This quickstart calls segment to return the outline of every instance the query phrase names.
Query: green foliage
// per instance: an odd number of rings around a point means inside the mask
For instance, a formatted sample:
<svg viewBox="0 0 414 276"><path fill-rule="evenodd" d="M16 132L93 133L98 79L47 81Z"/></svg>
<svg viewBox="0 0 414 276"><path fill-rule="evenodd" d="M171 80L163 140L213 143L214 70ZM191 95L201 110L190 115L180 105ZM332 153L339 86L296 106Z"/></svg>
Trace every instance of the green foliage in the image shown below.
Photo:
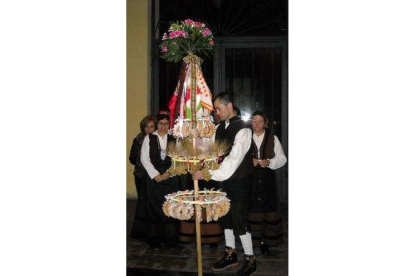
<svg viewBox="0 0 414 276"><path fill-rule="evenodd" d="M190 19L184 21L173 23L166 34L165 32L159 47L161 50L161 57L169 62L174 62L176 63L182 60L185 55L192 54L196 55L200 54L210 58L213 54L213 49L214 43L212 34L208 27L203 23L194 21Z"/></svg>

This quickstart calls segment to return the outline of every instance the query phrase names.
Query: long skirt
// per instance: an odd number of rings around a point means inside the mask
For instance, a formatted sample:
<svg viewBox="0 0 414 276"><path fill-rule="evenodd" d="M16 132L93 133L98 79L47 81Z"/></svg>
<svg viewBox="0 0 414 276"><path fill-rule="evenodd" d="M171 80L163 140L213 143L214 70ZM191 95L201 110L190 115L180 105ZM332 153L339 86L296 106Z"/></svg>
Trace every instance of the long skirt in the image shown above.
<svg viewBox="0 0 414 276"><path fill-rule="evenodd" d="M249 213L249 219L251 234L252 236L253 246L260 246L261 243L265 243L269 246L273 246L275 247L283 243L283 236L282 219L280 213L276 212L270 212L266 213Z"/></svg>
<svg viewBox="0 0 414 276"><path fill-rule="evenodd" d="M166 195L178 191L179 187L179 181L178 177L172 177L159 183L151 179L147 186L147 205L149 217L150 228L149 237L150 243L157 243L155 244L163 243L169 245L177 244L179 220L166 216L163 211L162 208Z"/></svg>
<svg viewBox="0 0 414 276"><path fill-rule="evenodd" d="M258 246L263 242L270 246L279 246L283 241L283 235L282 218L278 210L278 206L276 190L276 185L274 171L267 168L260 168L256 167L251 178L251 194L250 203L251 207L249 215L250 230L251 230L253 245Z"/></svg>
<svg viewBox="0 0 414 276"><path fill-rule="evenodd" d="M138 199L136 207L134 221L132 229L130 235L131 238L135 238L147 242L148 240L148 234L150 231L150 225L149 216L147 208L147 176L139 177L135 175L135 184L137 191Z"/></svg>

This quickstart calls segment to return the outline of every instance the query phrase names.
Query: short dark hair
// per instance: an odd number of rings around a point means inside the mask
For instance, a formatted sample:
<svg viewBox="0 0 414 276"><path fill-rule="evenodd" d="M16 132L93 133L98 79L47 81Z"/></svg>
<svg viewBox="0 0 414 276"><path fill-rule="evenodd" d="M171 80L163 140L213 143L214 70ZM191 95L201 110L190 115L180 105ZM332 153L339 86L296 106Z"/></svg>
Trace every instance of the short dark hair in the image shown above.
<svg viewBox="0 0 414 276"><path fill-rule="evenodd" d="M154 123L154 128L157 120L156 117L152 115L149 115L145 117L141 120L140 125L140 129L142 133L145 133L145 127L147 127L147 126L152 120Z"/></svg>
<svg viewBox="0 0 414 276"><path fill-rule="evenodd" d="M227 105L225 104L232 103L234 107L234 101L233 97L230 93L226 92L221 92L214 97L213 102L216 102L214 101L219 100L221 103Z"/></svg>
<svg viewBox="0 0 414 276"><path fill-rule="evenodd" d="M255 111L251 116L252 119L254 116L261 116L264 120L265 123L268 123L268 119L266 115L263 111Z"/></svg>

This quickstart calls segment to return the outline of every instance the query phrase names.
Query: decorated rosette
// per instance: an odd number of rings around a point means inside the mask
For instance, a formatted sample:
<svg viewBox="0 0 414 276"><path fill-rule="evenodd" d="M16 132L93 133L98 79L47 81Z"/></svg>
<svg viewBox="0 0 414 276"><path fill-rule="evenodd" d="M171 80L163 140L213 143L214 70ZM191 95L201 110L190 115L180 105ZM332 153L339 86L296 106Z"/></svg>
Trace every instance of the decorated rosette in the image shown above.
<svg viewBox="0 0 414 276"><path fill-rule="evenodd" d="M170 194L165 196L166 200L163 205L163 210L165 215L171 217L181 220L190 220L195 213L197 221L207 221L205 222L215 221L227 214L230 208L230 200L226 197L227 195L225 192L212 190L207 190L199 191L197 200L194 199L194 191L185 190ZM198 211L195 211L194 205L199 205ZM205 209L205 216L202 215L202 209Z"/></svg>

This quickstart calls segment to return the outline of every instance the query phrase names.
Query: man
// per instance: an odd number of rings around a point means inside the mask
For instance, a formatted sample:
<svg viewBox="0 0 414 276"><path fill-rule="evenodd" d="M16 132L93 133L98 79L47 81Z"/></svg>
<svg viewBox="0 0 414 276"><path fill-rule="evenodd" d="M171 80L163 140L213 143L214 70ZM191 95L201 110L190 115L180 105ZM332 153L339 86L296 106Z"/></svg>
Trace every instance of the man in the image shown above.
<svg viewBox="0 0 414 276"><path fill-rule="evenodd" d="M213 270L220 271L238 264L235 242L235 235L239 236L243 247L245 262L238 275L253 275L256 271L256 259L253 253L252 239L249 230L248 211L249 213L249 193L250 189L249 178L254 169L253 164L252 137L252 133L248 125L239 117L235 116L233 100L229 93L219 93L214 99L214 107L221 121L217 128L214 139L218 141L226 141L230 146L230 152L225 157L217 170L210 170L211 178L213 180L221 182L223 190L231 201L230 212L219 220L223 227L225 236L226 247L226 251L222 259L213 264ZM193 179L203 179L202 171L198 171L193 174Z"/></svg>

